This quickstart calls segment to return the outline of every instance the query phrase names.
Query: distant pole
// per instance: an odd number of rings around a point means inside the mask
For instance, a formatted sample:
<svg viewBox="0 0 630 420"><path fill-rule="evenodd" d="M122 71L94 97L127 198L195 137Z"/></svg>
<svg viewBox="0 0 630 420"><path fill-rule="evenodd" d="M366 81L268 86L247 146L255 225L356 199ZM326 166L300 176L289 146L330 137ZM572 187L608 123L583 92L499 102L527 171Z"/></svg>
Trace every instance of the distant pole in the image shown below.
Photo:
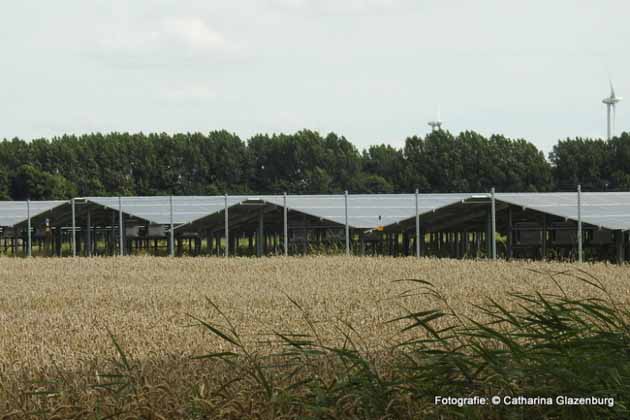
<svg viewBox="0 0 630 420"><path fill-rule="evenodd" d="M30 204L30 200L31 199L27 200L27 256L30 257L32 256L32 251L31 230L31 219Z"/></svg>
<svg viewBox="0 0 630 420"><path fill-rule="evenodd" d="M71 240L72 250L72 256L76 258L76 211L75 200L74 197L71 201L72 224Z"/></svg>
<svg viewBox="0 0 630 420"><path fill-rule="evenodd" d="M283 198L283 232L284 238L283 236L284 242L284 255L288 257L288 217L287 198L287 194L285 191Z"/></svg>
<svg viewBox="0 0 630 420"><path fill-rule="evenodd" d="M124 256L124 248L123 227L123 222L122 203L122 199L119 195L118 200L119 212L119 248L120 246L119 252L120 256Z"/></svg>
<svg viewBox="0 0 630 420"><path fill-rule="evenodd" d="M582 231L581 208L581 185L577 185L577 214L578 224L577 228L578 244L578 261L581 262L583 261L583 244Z"/></svg>
<svg viewBox="0 0 630 420"><path fill-rule="evenodd" d="M175 254L174 243L174 226L173 205L173 195L169 196L170 214L170 220L169 241L169 255L173 258Z"/></svg>
<svg viewBox="0 0 630 420"><path fill-rule="evenodd" d="M415 191L415 223L416 245L416 257L420 258L420 229L419 206L419 191L417 188Z"/></svg>
<svg viewBox="0 0 630 420"><path fill-rule="evenodd" d="M225 197L225 249L225 258L229 257L229 223L228 202L228 195L226 192Z"/></svg>
<svg viewBox="0 0 630 420"><path fill-rule="evenodd" d="M345 194L345 237L346 255L349 256L350 254L350 234L349 230L348 213L348 192L346 189Z"/></svg>
<svg viewBox="0 0 630 420"><path fill-rule="evenodd" d="M497 256L496 241L496 207L495 190L494 186L491 190L491 230L492 252L492 260L496 260Z"/></svg>

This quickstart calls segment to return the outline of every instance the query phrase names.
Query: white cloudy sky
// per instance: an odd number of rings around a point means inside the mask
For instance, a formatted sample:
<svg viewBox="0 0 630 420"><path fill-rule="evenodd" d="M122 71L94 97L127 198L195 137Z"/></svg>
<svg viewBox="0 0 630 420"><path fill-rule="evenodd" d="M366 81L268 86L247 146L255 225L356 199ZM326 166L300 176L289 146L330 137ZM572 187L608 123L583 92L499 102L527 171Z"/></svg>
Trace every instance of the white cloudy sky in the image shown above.
<svg viewBox="0 0 630 420"><path fill-rule="evenodd" d="M98 131L204 131L226 129L245 137L261 132L290 132L303 128L339 132L361 147L383 142L400 147L407 135L427 133L427 120L434 118L438 108L450 131L472 130L526 138L548 152L559 137L603 136L605 126L602 99L608 92L608 76L612 74L618 95L630 97L629 1L535 0L522 1L488 0L469 1L387 0L22 0L3 4L0 19L0 136L28 138ZM630 101L620 104L617 114L617 130L630 129Z"/></svg>

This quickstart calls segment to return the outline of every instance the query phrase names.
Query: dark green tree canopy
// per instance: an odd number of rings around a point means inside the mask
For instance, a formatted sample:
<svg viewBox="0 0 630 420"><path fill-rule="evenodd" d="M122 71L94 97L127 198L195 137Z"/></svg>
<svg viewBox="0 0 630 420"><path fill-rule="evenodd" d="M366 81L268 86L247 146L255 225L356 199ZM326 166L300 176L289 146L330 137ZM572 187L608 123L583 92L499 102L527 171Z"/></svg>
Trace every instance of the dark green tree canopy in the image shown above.
<svg viewBox="0 0 630 420"><path fill-rule="evenodd" d="M446 131L435 131L423 137L413 136L407 138L402 148L385 145L374 145L361 152L344 137L331 132L324 136L313 130L303 130L292 134L258 134L245 141L228 131L170 134L117 133L59 137L26 141L16 139L0 141L0 199L61 199L74 196L109 195L203 195L249 193L340 193L347 189L352 193L410 193L417 188L422 192L484 192L495 186L498 191L537 191L574 190L579 182L585 190L630 190L630 134L626 133L609 141L577 138L558 141L547 161L542 152L525 140L495 135L487 137L470 130L454 135Z"/></svg>
<svg viewBox="0 0 630 420"><path fill-rule="evenodd" d="M589 191L626 191L630 189L630 133L623 133L619 136L607 141L599 139L592 139L578 138L559 141L554 147L550 155L550 160L553 168L554 190L573 190L577 184L581 184L583 189Z"/></svg>

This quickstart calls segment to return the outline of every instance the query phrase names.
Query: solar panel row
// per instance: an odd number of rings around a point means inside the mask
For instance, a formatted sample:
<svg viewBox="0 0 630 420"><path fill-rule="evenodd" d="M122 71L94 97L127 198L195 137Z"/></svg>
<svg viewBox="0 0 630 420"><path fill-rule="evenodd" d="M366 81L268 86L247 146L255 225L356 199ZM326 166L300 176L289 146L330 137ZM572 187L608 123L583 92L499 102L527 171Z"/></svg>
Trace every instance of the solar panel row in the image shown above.
<svg viewBox="0 0 630 420"><path fill-rule="evenodd" d="M415 194L350 194L348 198L348 225L356 229L371 229L382 226L389 226L415 218ZM582 222L613 230L630 230L630 193L620 192L582 193ZM152 197L85 197L80 199L115 211L121 210L126 214L153 224L170 224L170 196ZM572 220L577 220L577 193L496 193L498 201ZM346 223L346 207L344 195L288 195L286 200L288 209L342 225ZM188 224L213 214L222 212L226 204L224 196L173 196L173 222L177 225ZM475 199L489 199L489 194L462 193L458 194L419 194L418 213L422 215L462 202ZM27 218L27 206L25 201L0 201L0 226L11 227L25 222ZM280 207L284 206L284 197L280 195L236 195L227 197L227 207L237 206L250 201L259 201ZM31 201L31 218L54 209L70 211L69 201Z"/></svg>
<svg viewBox="0 0 630 420"><path fill-rule="evenodd" d="M30 213L31 217L38 215L59 206L66 204L68 201L32 201L29 203L26 201L2 201L0 204L0 226L5 227L12 227L25 221L28 217L29 209L30 205Z"/></svg>

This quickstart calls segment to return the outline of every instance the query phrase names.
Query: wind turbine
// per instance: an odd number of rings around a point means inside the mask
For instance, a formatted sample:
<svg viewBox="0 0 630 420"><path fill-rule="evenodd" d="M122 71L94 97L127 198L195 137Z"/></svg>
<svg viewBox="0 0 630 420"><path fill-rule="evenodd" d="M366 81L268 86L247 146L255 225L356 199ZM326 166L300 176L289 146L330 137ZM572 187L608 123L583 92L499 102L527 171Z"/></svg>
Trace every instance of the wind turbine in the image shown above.
<svg viewBox="0 0 630 420"><path fill-rule="evenodd" d="M606 105L607 111L607 137L609 141L612 137L616 118L616 104L620 102L623 98L615 95L614 87L612 82L610 79L610 96L603 99L602 102ZM612 115L610 114L612 110Z"/></svg>
<svg viewBox="0 0 630 420"><path fill-rule="evenodd" d="M429 121L428 124L431 127L432 131L439 131L442 129L442 125L443 123L440 118L440 109L438 106L437 119L435 120Z"/></svg>

